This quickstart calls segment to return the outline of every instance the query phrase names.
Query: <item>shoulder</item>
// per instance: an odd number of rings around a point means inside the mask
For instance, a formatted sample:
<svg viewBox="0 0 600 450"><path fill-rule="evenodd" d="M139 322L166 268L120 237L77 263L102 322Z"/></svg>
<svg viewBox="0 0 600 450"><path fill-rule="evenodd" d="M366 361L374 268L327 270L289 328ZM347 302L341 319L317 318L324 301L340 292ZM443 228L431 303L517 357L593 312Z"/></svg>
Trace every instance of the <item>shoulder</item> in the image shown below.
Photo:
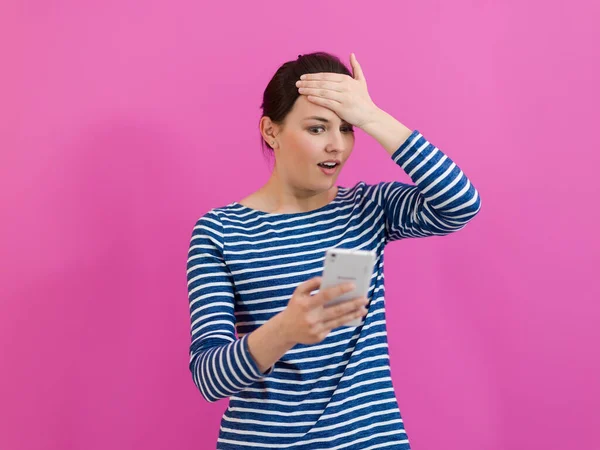
<svg viewBox="0 0 600 450"><path fill-rule="evenodd" d="M356 206L362 206L361 209L367 206L372 203L374 195L373 192L377 185L370 184L364 181L357 181L352 187L344 188L344 192L341 196L342 202L346 203L350 203Z"/></svg>
<svg viewBox="0 0 600 450"><path fill-rule="evenodd" d="M358 202L365 204L374 204L380 207L384 206L389 198L406 191L407 188L411 188L413 186L397 181L384 181L372 184L360 180L354 187L348 189L348 199L352 198L355 203Z"/></svg>
<svg viewBox="0 0 600 450"><path fill-rule="evenodd" d="M363 199L372 199L380 190L384 189L389 186L393 182L381 182L373 184L363 181L359 181L352 187L346 189L346 197L352 198L356 200Z"/></svg>
<svg viewBox="0 0 600 450"><path fill-rule="evenodd" d="M238 223L248 214L245 207L236 202L232 202L232 203L222 206L212 208L197 219L194 228L194 234L200 233L208 231L217 236L222 240L224 233L224 229L231 223Z"/></svg>
<svg viewBox="0 0 600 450"><path fill-rule="evenodd" d="M193 227L191 239L192 243L197 242L209 242L218 247L223 247L223 228L219 213L219 208L212 208L197 219Z"/></svg>
<svg viewBox="0 0 600 450"><path fill-rule="evenodd" d="M196 225L202 224L205 225L209 225L211 224L215 227L223 228L223 218L227 218L233 216L240 213L240 211L244 209L244 206L237 202L231 202L229 204L211 208L211 209L207 211L197 219Z"/></svg>
<svg viewBox="0 0 600 450"><path fill-rule="evenodd" d="M219 213L219 208L212 208L199 217L196 221L194 228L195 231L204 227L214 228L216 231L222 227L220 218Z"/></svg>
<svg viewBox="0 0 600 450"><path fill-rule="evenodd" d="M344 188L345 192L344 194L346 197L350 196L355 197L364 195L365 190L367 189L369 185L366 182L362 181L358 181L352 187Z"/></svg>

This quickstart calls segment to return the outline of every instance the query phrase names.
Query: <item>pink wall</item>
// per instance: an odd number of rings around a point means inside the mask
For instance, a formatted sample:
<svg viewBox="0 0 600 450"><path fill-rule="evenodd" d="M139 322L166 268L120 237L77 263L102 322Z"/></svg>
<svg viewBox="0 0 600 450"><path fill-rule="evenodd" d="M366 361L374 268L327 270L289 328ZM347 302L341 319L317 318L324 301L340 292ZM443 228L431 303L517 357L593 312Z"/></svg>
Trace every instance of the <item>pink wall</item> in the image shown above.
<svg viewBox="0 0 600 450"><path fill-rule="evenodd" d="M269 175L259 147L257 127L262 90L279 64L300 54L323 49L347 58L352 50L361 62L375 102L410 127L418 129L459 163L480 190L484 209L462 233L445 238L407 241L389 246L386 260L392 368L400 405L414 450L479 450L597 449L600 428L599 275L599 189L596 179L600 157L597 132L600 69L597 1L466 1L377 2L370 10L365 2L227 2L110 0L103 2L59 1L2 2L0 17L0 194L2 217L0 224L0 450L46 449L213 449L225 403L205 404L187 369L189 325L185 274L186 253L193 222L208 209L237 200L258 188ZM372 139L358 132L356 150L339 183L406 179Z"/></svg>

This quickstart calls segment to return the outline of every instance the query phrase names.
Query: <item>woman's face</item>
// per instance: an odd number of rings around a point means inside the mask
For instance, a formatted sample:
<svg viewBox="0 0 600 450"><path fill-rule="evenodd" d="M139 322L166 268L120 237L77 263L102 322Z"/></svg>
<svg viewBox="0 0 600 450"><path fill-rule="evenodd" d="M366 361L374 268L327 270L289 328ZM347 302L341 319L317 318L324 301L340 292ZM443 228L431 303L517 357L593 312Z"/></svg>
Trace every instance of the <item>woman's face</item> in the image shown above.
<svg viewBox="0 0 600 450"><path fill-rule="evenodd" d="M353 150L355 138L352 126L339 118L332 110L310 103L305 96L300 96L286 117L282 128L276 128L275 139L277 143L274 149L275 155L275 169L279 177L294 189L309 195L329 190L334 186L341 170ZM332 168L322 167L322 163L334 160L337 164Z"/></svg>

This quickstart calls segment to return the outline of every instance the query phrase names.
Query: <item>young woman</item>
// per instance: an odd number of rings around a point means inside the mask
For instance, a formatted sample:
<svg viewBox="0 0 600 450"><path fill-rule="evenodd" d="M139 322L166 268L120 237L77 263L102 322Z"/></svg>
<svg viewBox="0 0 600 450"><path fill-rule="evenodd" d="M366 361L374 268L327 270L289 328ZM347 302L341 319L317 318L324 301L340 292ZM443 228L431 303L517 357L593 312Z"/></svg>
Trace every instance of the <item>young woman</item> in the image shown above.
<svg viewBox="0 0 600 450"><path fill-rule="evenodd" d="M261 137L274 155L275 163L269 181L261 188L241 201L210 210L199 219L192 233L187 270L191 320L190 367L195 384L208 402L229 397L229 406L222 417L217 449L410 449L391 381L384 306L383 250L389 242L405 238L445 235L460 229L480 211L478 192L458 167L418 131L412 131L376 106L368 94L366 79L353 53L350 57L353 74L337 58L326 53L312 53L281 65L264 91L260 127ZM344 285L319 291L325 251L332 247L375 251L378 257L368 296L327 308L325 303L351 289ZM361 182L350 188L336 186L336 180L354 148L354 126L372 136L414 183L386 182L371 185ZM358 316L363 318L359 327L341 326Z"/></svg>

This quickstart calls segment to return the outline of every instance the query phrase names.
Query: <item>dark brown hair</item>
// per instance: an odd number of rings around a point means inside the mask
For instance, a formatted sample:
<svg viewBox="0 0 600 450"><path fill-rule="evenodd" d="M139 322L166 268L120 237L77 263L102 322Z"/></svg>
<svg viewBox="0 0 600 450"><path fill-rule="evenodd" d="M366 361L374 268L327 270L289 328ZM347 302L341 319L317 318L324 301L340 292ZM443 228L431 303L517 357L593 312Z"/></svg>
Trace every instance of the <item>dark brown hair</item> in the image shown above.
<svg viewBox="0 0 600 450"><path fill-rule="evenodd" d="M301 75L309 73L319 73L323 72L336 73L352 76L348 68L334 55L324 52L316 52L308 54L299 55L296 60L285 62L276 72L268 84L263 94L262 111L262 116L267 116L275 123L281 125L292 108L300 95L295 83L299 80ZM272 147L261 137L261 144L266 157L272 156Z"/></svg>

